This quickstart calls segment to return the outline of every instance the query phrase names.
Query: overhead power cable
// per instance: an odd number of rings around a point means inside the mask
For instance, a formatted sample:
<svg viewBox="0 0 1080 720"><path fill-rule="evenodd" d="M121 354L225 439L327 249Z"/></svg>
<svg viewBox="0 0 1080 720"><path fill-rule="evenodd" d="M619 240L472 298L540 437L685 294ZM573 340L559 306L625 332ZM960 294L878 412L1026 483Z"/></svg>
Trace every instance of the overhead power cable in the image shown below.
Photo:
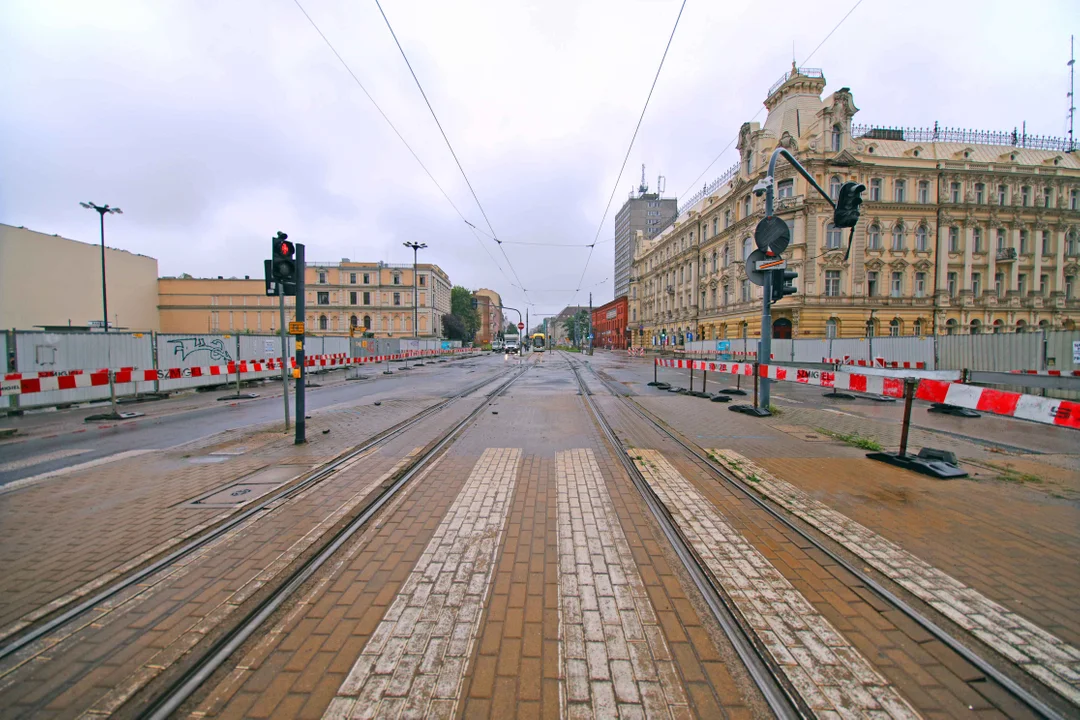
<svg viewBox="0 0 1080 720"><path fill-rule="evenodd" d="M295 4L347 72L413 157L463 222L475 231L477 228L463 214L400 132L382 109L326 36L298 0L294 0ZM487 253L508 283L512 284L509 277L499 263L495 261L478 235L474 232L474 236Z"/></svg>
<svg viewBox="0 0 1080 720"><path fill-rule="evenodd" d="M737 139L737 136L731 140L709 164L690 184L678 197L678 203L695 189L698 182L720 159L734 143ZM852 7L804 60L798 67L803 67L807 63L846 20L861 4L864 0L858 0ZM765 108L761 106L749 122L754 122Z"/></svg>
<svg viewBox="0 0 1080 720"><path fill-rule="evenodd" d="M485 221L494 241L498 244L505 260L523 292L528 298L522 283L508 256L502 247L502 243L493 227L491 222L449 139L430 102L392 26L379 1L375 0L376 5L418 88L440 132Z"/></svg>
<svg viewBox="0 0 1080 720"><path fill-rule="evenodd" d="M667 43L659 64L643 108L636 125L627 150L602 217L597 229L596 234L580 278L577 284L578 286L570 303L572 305L586 273L608 213L616 193L646 111L658 81L660 74L686 4L686 0L683 0Z"/></svg>

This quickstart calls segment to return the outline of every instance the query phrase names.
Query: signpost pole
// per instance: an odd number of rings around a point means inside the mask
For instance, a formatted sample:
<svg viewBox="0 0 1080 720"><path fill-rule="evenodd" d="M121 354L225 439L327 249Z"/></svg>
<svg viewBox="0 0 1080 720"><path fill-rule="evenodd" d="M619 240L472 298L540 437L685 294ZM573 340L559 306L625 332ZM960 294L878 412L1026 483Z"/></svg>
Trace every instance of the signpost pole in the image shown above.
<svg viewBox="0 0 1080 720"><path fill-rule="evenodd" d="M283 389L284 410L285 416L285 429L288 433L290 425L289 410L288 365L287 332L285 314L284 283L276 282L279 299L280 325L281 353L281 370Z"/></svg>
<svg viewBox="0 0 1080 720"><path fill-rule="evenodd" d="M238 398L240 394L240 352L240 339L239 332L236 333L236 357L235 361L236 367L236 392Z"/></svg>
<svg viewBox="0 0 1080 720"><path fill-rule="evenodd" d="M304 343L305 333L296 336L295 354L297 367L296 382L296 405L295 444L302 444L306 443L305 432L305 387L306 377ZM296 321L303 324L306 318L305 287L305 246L298 242L295 246L296 268Z"/></svg>

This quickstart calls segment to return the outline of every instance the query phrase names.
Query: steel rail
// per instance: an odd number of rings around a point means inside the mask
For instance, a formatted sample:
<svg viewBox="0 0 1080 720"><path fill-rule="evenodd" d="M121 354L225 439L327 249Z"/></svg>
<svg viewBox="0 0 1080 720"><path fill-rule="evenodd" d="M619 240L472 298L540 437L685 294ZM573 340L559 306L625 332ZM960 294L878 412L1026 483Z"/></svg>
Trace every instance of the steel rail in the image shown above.
<svg viewBox="0 0 1080 720"><path fill-rule="evenodd" d="M677 555L756 685L776 717L785 720L814 717L814 713L805 703L750 632L745 628L689 542L678 528L668 509L655 493L634 463L593 400L591 391L580 375L574 362L566 358L578 384L585 403Z"/></svg>
<svg viewBox="0 0 1080 720"><path fill-rule="evenodd" d="M1032 693L963 644L944 629L812 535L791 521L762 498L744 483L688 442L678 433L669 428L631 398L615 393L606 380L589 364L589 369L606 388L632 410L662 433L677 443L706 466L719 478L738 489L768 514L820 550L835 562L853 575L882 599L896 607L908 617L979 670L1036 713L1050 720L1065 720L1066 716L1036 697Z"/></svg>
<svg viewBox="0 0 1080 720"><path fill-rule="evenodd" d="M425 470L485 409L487 403L483 403L456 424L432 447L413 462L405 472L328 541L320 551L291 573L288 579L250 611L244 620L221 637L162 694L153 700L137 717L147 720L165 720L183 704L274 612L319 569L361 528L413 478ZM516 371L511 378L485 397L490 400L502 393L528 370L528 366ZM483 384L490 384L490 379Z"/></svg>
<svg viewBox="0 0 1080 720"><path fill-rule="evenodd" d="M400 435L410 428L444 409L451 404L492 383L513 370L504 370L442 401L383 431L319 468L299 482L277 490L261 498L252 506L192 539L181 547L128 575L46 622L36 626L0 647L0 661L126 589L141 582L160 570L167 567L223 535L279 500L287 499L319 482L335 472L344 464Z"/></svg>

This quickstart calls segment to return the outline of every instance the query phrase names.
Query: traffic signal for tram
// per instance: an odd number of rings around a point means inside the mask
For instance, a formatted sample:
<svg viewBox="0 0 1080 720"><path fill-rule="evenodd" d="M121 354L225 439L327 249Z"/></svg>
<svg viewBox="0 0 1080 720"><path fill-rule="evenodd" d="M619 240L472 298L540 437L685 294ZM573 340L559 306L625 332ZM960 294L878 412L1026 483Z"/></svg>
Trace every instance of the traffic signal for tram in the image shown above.
<svg viewBox="0 0 1080 720"><path fill-rule="evenodd" d="M288 241L285 233L279 231L272 241L272 273L275 280L282 282L295 282L296 269L295 258L295 249L293 243Z"/></svg>
<svg viewBox="0 0 1080 720"><path fill-rule="evenodd" d="M790 270L780 269L768 271L773 274L771 281L771 298L772 302L776 302L789 295L795 294L798 291L794 284L795 279L798 277L798 273Z"/></svg>

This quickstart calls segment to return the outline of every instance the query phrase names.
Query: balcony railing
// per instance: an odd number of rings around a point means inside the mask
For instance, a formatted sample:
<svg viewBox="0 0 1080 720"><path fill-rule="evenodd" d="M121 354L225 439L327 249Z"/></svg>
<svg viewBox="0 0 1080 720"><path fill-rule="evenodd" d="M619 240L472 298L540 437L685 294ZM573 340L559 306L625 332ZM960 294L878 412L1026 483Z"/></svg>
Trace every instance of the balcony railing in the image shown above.
<svg viewBox="0 0 1080 720"><path fill-rule="evenodd" d="M771 86L767 93L766 97L771 96L777 89L794 76L798 75L813 78L823 78L823 70L815 68L795 68L792 70L784 73L782 77Z"/></svg>
<svg viewBox="0 0 1080 720"><path fill-rule="evenodd" d="M1062 152L1069 152L1080 148L1080 141L1071 141L1066 138L1025 134L1015 129L1011 131L989 131L955 128L943 128L936 121L932 128L897 127L876 127L868 125L852 124L852 138L895 140L909 142L939 142L992 145Z"/></svg>

